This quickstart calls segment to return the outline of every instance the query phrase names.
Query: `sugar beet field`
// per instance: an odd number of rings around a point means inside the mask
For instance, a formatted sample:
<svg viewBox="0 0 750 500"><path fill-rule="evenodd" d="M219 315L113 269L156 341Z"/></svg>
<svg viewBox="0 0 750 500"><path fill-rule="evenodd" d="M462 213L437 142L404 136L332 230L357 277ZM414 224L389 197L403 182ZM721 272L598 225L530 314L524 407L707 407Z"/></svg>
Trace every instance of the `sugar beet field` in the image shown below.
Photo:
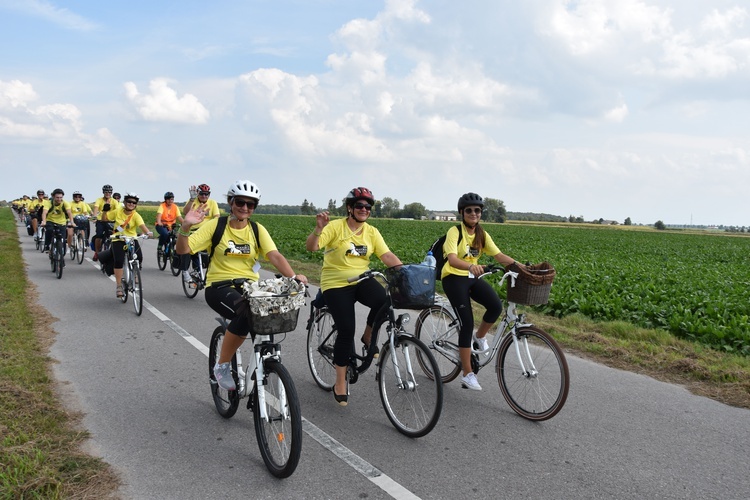
<svg viewBox="0 0 750 500"><path fill-rule="evenodd" d="M622 320L643 327L665 329L679 337L704 343L729 352L750 355L750 237L741 237L646 230L633 230L611 227L484 224L502 251L521 261L539 262L546 260L559 272L552 287L549 304L540 308L542 312L560 317L577 312L596 320ZM453 224L449 222L371 219L371 223L379 229L393 251L406 263L420 262L430 244ZM280 216L255 214L254 219L266 226L282 252L290 259L322 262L322 253L307 253L303 243L315 224L312 216Z"/></svg>

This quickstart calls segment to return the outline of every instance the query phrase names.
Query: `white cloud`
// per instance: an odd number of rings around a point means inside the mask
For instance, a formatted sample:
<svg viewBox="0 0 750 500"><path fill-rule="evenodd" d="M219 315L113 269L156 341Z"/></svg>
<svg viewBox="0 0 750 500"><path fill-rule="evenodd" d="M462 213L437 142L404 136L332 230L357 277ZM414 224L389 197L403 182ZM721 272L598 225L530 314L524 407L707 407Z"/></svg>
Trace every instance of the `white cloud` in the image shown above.
<svg viewBox="0 0 750 500"><path fill-rule="evenodd" d="M624 121L628 114L628 109L627 104L624 103L613 108L606 112L604 116L606 120L611 122L620 123Z"/></svg>
<svg viewBox="0 0 750 500"><path fill-rule="evenodd" d="M65 8L56 7L53 3L42 0L0 0L0 7L3 7L23 12L29 15L39 17L53 23L68 29L79 31L88 31L95 30L99 28L97 24Z"/></svg>
<svg viewBox="0 0 750 500"><path fill-rule="evenodd" d="M210 117L210 113L193 94L188 94L178 97L176 91L169 87L167 79L158 78L151 81L149 85L149 94L140 94L135 83L127 81L124 85L127 99L134 105L139 115L146 121L183 123L190 124L206 124Z"/></svg>

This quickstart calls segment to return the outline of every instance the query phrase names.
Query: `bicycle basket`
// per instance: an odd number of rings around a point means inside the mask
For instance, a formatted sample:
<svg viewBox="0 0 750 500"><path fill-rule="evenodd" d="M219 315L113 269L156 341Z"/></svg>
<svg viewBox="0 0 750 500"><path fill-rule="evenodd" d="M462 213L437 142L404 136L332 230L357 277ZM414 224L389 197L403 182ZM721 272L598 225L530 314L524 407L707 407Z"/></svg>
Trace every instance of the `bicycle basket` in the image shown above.
<svg viewBox="0 0 750 500"><path fill-rule="evenodd" d="M256 282L246 281L243 285L243 296L247 304L246 311L248 317L250 329L254 334L267 335L290 332L296 329L299 311L305 304L305 285L290 278L263 279Z"/></svg>
<svg viewBox="0 0 750 500"><path fill-rule="evenodd" d="M515 286L512 286L512 280L507 280L507 300L516 304L531 305L539 305L548 303L552 283L556 275L555 269L547 262L543 262L538 264L527 266L524 268L514 264L508 267L509 271L517 272L518 276L515 281Z"/></svg>
<svg viewBox="0 0 750 500"><path fill-rule="evenodd" d="M424 309L433 305L435 298L435 271L433 267L419 264L394 266L385 270L385 275L390 287L390 292L393 305L395 309Z"/></svg>

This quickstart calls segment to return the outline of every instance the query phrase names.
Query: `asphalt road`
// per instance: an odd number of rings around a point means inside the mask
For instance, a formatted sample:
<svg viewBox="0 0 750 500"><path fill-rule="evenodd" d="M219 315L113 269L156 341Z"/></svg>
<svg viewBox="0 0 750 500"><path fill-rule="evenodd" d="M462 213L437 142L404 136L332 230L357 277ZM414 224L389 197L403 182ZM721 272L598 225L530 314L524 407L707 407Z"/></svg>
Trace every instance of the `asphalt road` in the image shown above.
<svg viewBox="0 0 750 500"><path fill-rule="evenodd" d="M305 354L305 314L301 314L298 327L284 342L284 364L290 369L300 396L305 428L301 461L293 476L281 481L268 474L257 447L252 419L243 402L233 419L224 420L214 410L208 383L207 347L217 315L204 302L203 291L192 301L184 296L179 279L156 267L156 241L144 242L144 295L148 308L137 318L130 302L123 304L115 297L115 286L88 257L81 266L68 260L61 281L50 272L47 256L36 251L31 237L18 227L29 279L39 291L39 304L58 319L51 326L57 334L51 353L62 397L85 415L83 423L93 436L88 448L118 469L123 481L120 496L133 499L266 498L537 498L604 498L745 499L750 497L750 411L734 408L694 395L679 387L568 355L571 377L570 394L564 410L548 422L532 423L516 415L503 400L492 369L478 373L484 392L462 390L458 380L446 385L443 417L428 436L411 440L394 430L383 411L371 368L352 388L349 407L341 408L311 380ZM170 319L183 330L182 334L170 327Z"/></svg>

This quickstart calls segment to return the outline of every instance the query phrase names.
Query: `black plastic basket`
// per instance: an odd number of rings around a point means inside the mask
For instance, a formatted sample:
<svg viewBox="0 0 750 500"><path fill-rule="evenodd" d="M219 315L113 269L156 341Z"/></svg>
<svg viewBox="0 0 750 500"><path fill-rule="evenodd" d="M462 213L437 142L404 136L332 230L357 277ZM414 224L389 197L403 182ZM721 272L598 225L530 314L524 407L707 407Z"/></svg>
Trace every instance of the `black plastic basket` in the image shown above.
<svg viewBox="0 0 750 500"><path fill-rule="evenodd" d="M515 281L515 286L512 286L512 280L507 279L507 300L516 304L529 305L540 305L548 303L552 283L556 275L556 272L547 261L536 265L522 267L515 265L508 266L508 270L519 273Z"/></svg>
<svg viewBox="0 0 750 500"><path fill-rule="evenodd" d="M433 306L435 298L435 268L424 265L415 264L398 266L386 269L385 274L390 286L390 292L393 306L398 309L423 309Z"/></svg>

